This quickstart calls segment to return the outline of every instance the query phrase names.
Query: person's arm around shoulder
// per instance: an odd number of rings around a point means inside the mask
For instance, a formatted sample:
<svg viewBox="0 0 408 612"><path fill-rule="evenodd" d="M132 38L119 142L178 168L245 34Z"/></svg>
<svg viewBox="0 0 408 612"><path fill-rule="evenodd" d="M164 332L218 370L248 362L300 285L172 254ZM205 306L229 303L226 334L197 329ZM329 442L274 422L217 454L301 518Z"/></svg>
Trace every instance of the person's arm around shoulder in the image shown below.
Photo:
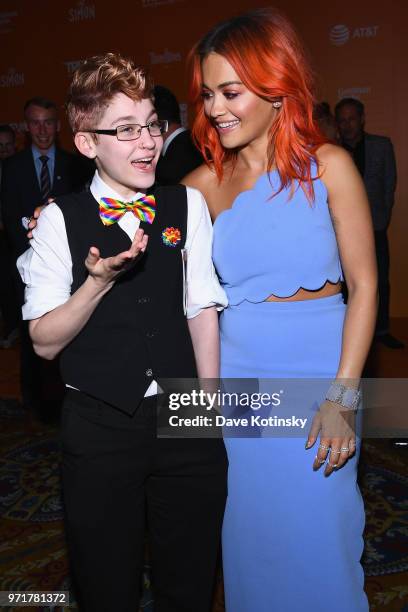
<svg viewBox="0 0 408 612"><path fill-rule="evenodd" d="M147 237L141 229L137 230L130 249L112 257L101 259L98 248L94 246L90 247L85 263L88 273L86 280L73 295L69 297L69 284L66 265L62 264L60 255L66 248L60 249L58 243L61 235L66 242L65 227L59 229L55 223L55 204L51 204L42 214L34 231L30 249L19 259L19 269L24 281L27 285L26 296L28 296L24 308L28 311L24 318L30 320L29 328L34 348L37 354L46 359L52 359L77 336L86 324L103 297L112 287L117 277L131 267L147 247ZM36 306L34 302L40 300L45 291L51 291L51 295L48 299L49 307L42 305L39 312L47 310L39 316L35 317ZM59 212L57 224L63 224L62 214ZM49 222L53 215L54 223Z"/></svg>

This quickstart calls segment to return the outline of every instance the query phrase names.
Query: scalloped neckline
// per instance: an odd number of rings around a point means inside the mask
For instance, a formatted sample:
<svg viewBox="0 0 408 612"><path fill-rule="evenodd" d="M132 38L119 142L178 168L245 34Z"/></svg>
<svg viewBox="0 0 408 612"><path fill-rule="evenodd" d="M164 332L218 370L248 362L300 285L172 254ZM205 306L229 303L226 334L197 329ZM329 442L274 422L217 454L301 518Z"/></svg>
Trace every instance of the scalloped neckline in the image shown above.
<svg viewBox="0 0 408 612"><path fill-rule="evenodd" d="M241 195L255 191L256 187L261 180L262 179L269 174L270 175L278 173L278 170L275 168L270 171L262 173L256 180L252 187L241 192L237 194L237 195L233 200L230 207L223 209L217 216L213 223L213 228L214 228L219 218L225 213L232 211L238 199Z"/></svg>

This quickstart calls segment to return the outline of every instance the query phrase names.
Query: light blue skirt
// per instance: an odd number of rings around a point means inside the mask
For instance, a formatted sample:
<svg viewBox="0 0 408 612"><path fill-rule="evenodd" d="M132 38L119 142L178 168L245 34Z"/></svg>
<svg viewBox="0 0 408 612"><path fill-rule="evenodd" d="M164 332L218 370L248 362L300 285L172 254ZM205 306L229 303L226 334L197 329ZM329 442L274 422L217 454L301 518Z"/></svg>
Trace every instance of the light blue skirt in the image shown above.
<svg viewBox="0 0 408 612"><path fill-rule="evenodd" d="M225 439L229 460L228 497L223 530L223 554L226 612L348 612L367 612L368 604L363 588L364 578L360 560L363 549L364 510L361 495L356 482L357 458L352 458L342 469L325 478L322 469L314 473L312 466L318 442L312 450L305 451L306 431L304 437L255 437ZM340 356L345 307L340 294L327 298L295 302L246 302L227 308L221 316L221 373L223 378L332 378L336 373Z"/></svg>

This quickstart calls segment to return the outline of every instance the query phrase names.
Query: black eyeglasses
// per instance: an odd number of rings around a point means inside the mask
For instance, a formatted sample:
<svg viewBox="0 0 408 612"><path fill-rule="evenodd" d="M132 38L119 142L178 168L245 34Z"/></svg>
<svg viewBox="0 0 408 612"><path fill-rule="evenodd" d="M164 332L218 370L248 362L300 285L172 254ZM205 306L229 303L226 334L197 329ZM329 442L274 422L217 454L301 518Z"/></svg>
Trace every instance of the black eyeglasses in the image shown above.
<svg viewBox="0 0 408 612"><path fill-rule="evenodd" d="M159 137L168 130L168 120L153 120L146 125L132 124L128 124L119 126L114 129L109 129L81 130L83 132L116 136L119 141L124 141L137 140L141 135L143 129L146 128L149 132L150 136L155 137Z"/></svg>

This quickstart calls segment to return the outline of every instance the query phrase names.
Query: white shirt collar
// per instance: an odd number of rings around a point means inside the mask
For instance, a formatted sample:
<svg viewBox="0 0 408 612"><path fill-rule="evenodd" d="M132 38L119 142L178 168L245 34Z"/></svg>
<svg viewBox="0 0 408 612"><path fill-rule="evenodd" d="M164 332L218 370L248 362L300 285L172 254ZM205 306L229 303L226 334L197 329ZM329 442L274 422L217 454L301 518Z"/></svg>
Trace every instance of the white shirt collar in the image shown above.
<svg viewBox="0 0 408 612"><path fill-rule="evenodd" d="M185 131L187 131L185 127L181 127L177 129L165 140L165 141L163 146L161 156L165 156L166 153L169 146L174 139L181 133Z"/></svg>
<svg viewBox="0 0 408 612"><path fill-rule="evenodd" d="M107 197L119 200L124 202L124 198L102 180L97 170L96 170L90 186L90 190L94 198L99 202L102 197ZM140 192L136 192L130 199L125 201L133 201L141 197L146 194Z"/></svg>

